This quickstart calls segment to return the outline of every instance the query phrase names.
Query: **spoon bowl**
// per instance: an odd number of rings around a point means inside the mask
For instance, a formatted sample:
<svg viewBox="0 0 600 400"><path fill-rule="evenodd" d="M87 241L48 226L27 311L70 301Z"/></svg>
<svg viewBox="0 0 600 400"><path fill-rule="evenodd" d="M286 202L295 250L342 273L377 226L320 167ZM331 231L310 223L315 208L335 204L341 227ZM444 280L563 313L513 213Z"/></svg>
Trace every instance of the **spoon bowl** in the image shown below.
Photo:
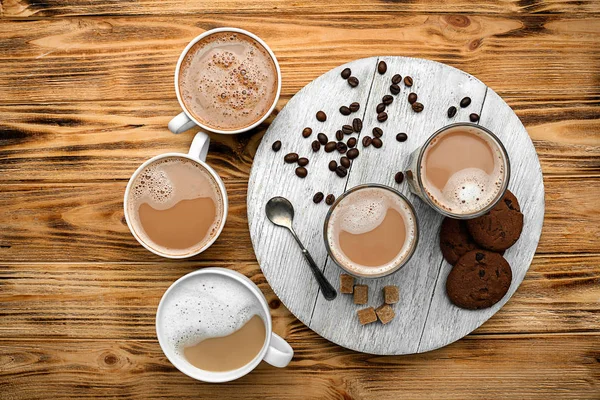
<svg viewBox="0 0 600 400"><path fill-rule="evenodd" d="M284 227L291 228L294 215L294 210L293 206L290 201L283 197L272 197L267 203L265 208L266 214L269 220L276 225Z"/></svg>

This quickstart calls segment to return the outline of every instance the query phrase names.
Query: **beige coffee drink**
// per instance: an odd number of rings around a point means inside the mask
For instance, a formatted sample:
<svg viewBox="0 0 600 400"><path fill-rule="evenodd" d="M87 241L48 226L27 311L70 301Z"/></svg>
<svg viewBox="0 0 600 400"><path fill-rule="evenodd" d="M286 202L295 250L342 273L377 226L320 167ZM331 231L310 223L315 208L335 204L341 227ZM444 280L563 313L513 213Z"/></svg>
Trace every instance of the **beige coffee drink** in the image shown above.
<svg viewBox="0 0 600 400"><path fill-rule="evenodd" d="M235 32L217 32L202 38L189 49L181 64L178 79L178 88L183 103L188 112L198 121L210 128L227 131L233 131L247 127L258 121L269 111L277 96L278 86L278 75L275 63L267 50L259 42L244 34Z"/></svg>
<svg viewBox="0 0 600 400"><path fill-rule="evenodd" d="M183 256L194 254L212 240L219 230L224 218L224 202L218 184L210 173L199 163L184 157L173 156L160 159L148 165L140 172L132 183L126 206L128 210L130 224L140 240L157 252L171 256Z"/></svg>
<svg viewBox="0 0 600 400"><path fill-rule="evenodd" d="M414 211L406 199L393 189L377 185L359 187L346 193L333 207L326 222L325 233L328 250L335 261L348 272L361 276L382 276L397 270L409 259L415 249L418 235L417 223Z"/></svg>

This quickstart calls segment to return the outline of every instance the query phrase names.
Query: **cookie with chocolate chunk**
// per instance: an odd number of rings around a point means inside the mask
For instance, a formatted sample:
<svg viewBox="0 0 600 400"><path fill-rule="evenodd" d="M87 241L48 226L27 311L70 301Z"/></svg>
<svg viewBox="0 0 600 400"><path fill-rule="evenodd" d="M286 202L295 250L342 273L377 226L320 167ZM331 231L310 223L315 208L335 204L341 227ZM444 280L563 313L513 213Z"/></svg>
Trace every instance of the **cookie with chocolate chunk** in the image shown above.
<svg viewBox="0 0 600 400"><path fill-rule="evenodd" d="M523 215L520 211L520 207L516 198L511 192L507 190L503 197L494 208L484 215L466 222L468 230L471 235L477 244L486 249L494 251L502 251L507 249L513 245L519 238L523 228Z"/></svg>
<svg viewBox="0 0 600 400"><path fill-rule="evenodd" d="M512 279L512 271L510 266L503 256L496 253L484 250L474 250L463 255L451 271L446 282L446 290L450 300L459 307L467 309L480 309L490 307L502 299L509 289Z"/></svg>
<svg viewBox="0 0 600 400"><path fill-rule="evenodd" d="M440 231L440 246L443 256L451 265L455 265L462 256L468 252L474 250L481 248L477 245L469 233L465 221L445 217L442 223Z"/></svg>

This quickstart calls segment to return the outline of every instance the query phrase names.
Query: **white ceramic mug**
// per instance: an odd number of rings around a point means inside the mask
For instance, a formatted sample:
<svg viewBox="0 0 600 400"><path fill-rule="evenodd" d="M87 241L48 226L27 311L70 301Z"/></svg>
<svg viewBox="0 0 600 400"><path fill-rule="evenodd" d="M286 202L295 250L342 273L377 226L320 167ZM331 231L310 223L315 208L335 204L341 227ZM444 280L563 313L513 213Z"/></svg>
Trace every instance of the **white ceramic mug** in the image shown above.
<svg viewBox="0 0 600 400"><path fill-rule="evenodd" d="M183 111L171 120L168 125L169 130L174 133L178 134L197 126L209 131L222 134L236 134L248 131L254 128L260 124L271 114L275 107L279 98L281 90L281 73L279 64L273 52L265 42L257 36L243 29L227 27L213 29L207 31L193 39L184 49L179 58L175 71L175 88L178 100ZM185 57L194 44L205 37L220 32L230 32L239 33L248 36L256 41L266 49L273 61L275 65L277 73L277 91L273 103L267 112L261 118L251 125L235 130L220 130L203 124L193 117L187 110L183 102L179 88L179 73L181 65Z"/></svg>
<svg viewBox="0 0 600 400"><path fill-rule="evenodd" d="M124 213L127 224L132 234L140 244L150 251L160 256L175 259L187 258L201 253L213 244L221 233L226 221L228 210L228 200L225 185L217 173L205 162L208 151L210 140L209 136L203 132L198 132L194 138L187 154L179 153L166 153L153 157L142 164L134 173L131 177L126 188L124 198ZM216 233L203 247L192 253L181 255L174 255L160 252L152 247L143 240L134 229L128 209L128 200L133 183L139 174L150 164L169 157L175 157L186 158L198 163L203 167L211 174L218 186L223 202L223 214L221 223Z"/></svg>
<svg viewBox="0 0 600 400"><path fill-rule="evenodd" d="M272 322L268 305L266 299L258 287L247 277L235 271L223 268L204 268L190 273L176 280L164 294L159 304L156 319L156 330L159 343L164 353L172 364L183 373L197 380L208 382L228 382L239 378L249 373L263 360L276 367L282 368L288 365L294 354L292 347L282 338L272 331ZM199 369L190 364L181 357L176 355L173 349L169 344L161 322L165 320L163 316L166 300L174 289L186 280L202 274L215 274L227 277L240 283L250 290L262 307L265 318L266 338L261 350L252 361L239 369L221 372L214 372Z"/></svg>

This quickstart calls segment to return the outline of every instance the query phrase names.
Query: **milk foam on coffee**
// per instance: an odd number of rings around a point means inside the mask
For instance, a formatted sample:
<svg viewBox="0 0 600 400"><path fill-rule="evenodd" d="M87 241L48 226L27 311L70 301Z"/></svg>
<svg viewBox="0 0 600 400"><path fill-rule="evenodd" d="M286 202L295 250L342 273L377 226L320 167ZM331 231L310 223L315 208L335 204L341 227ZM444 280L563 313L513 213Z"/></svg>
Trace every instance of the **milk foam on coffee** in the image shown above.
<svg viewBox="0 0 600 400"><path fill-rule="evenodd" d="M231 335L240 329L254 316L259 316L263 321L267 321L262 307L252 292L242 284L228 277L216 274L201 274L186 279L172 289L164 300L164 304L159 323L167 340L167 345L176 356L185 360L184 351L186 347L193 346L206 339Z"/></svg>
<svg viewBox="0 0 600 400"><path fill-rule="evenodd" d="M257 41L244 34L232 32L213 33L195 43L186 55L180 67L179 88L183 102L190 113L199 121L208 126L222 130L234 130L248 127L260 119L268 112L275 100L278 86L278 78L276 66L268 51Z"/></svg>
<svg viewBox="0 0 600 400"><path fill-rule="evenodd" d="M335 207L330 216L328 223L327 234L330 250L337 261L347 269L361 275L379 275L394 269L404 261L411 253L416 242L417 233L416 228L416 219L410 206L404 199L388 189L376 187L367 187L352 192L345 196ZM345 233L352 235L366 235L372 233L376 236L372 238L362 236L353 250L363 259L368 260L362 264L355 262L349 255L344 252L341 239ZM377 246L388 240L388 256L384 262L378 265L371 265L374 259L381 258L376 249L369 248L369 242L375 242ZM394 254L389 254L389 246L398 245L392 248ZM392 224L385 224L387 219Z"/></svg>
<svg viewBox="0 0 600 400"><path fill-rule="evenodd" d="M223 202L218 185L210 173L198 163L183 157L169 157L155 161L142 170L133 182L128 200L128 209L131 221L135 231L143 242L160 252L172 255L180 255L191 254L199 249L216 234L223 220ZM203 222L204 226L197 227L199 221Z"/></svg>
<svg viewBox="0 0 600 400"><path fill-rule="evenodd" d="M497 199L502 189L505 178L505 165L502 152L497 143L483 131L467 127L458 127L444 132L432 140L424 152L421 164L421 174L424 188L429 198L441 208L455 214L474 214L486 207Z"/></svg>

